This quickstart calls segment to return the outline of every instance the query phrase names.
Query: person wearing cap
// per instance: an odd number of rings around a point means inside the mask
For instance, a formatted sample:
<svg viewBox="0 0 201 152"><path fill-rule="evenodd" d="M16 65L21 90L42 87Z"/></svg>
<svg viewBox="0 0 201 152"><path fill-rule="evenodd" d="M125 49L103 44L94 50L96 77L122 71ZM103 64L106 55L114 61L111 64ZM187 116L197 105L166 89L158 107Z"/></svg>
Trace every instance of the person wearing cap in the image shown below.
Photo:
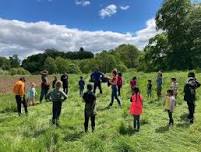
<svg viewBox="0 0 201 152"><path fill-rule="evenodd" d="M200 88L200 84L195 77L195 73L193 72L189 72L188 74L188 78L184 87L184 99L187 103L188 109L189 110L189 114L187 118L189 119L190 123L193 123L194 121L195 104L196 98L196 90L199 86Z"/></svg>
<svg viewBox="0 0 201 152"><path fill-rule="evenodd" d="M27 105L25 98L25 78L23 77L21 77L15 84L13 88L13 92L14 92L17 105L17 110L19 117L21 114L21 104L23 104L24 108L26 114L28 114Z"/></svg>
<svg viewBox="0 0 201 152"><path fill-rule="evenodd" d="M52 124L56 124L56 126L59 126L59 119L61 112L62 107L62 103L67 99L67 95L63 92L62 87L62 83L61 81L57 81L55 85L55 89L54 89L47 94L46 99L52 101Z"/></svg>

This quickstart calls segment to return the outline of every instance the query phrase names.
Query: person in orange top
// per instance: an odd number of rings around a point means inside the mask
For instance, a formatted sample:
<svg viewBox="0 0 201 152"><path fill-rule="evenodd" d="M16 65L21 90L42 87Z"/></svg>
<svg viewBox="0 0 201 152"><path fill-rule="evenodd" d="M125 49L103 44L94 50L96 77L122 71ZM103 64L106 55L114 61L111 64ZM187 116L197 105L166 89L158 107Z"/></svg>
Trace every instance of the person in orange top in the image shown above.
<svg viewBox="0 0 201 152"><path fill-rule="evenodd" d="M142 95L141 95L138 87L134 87L136 88L132 88L133 92L133 96L132 94L130 101L131 101L130 109L130 113L134 118L134 123L133 121L134 127L134 129L137 131L139 131L140 127L140 115L142 114L143 108L143 99Z"/></svg>
<svg viewBox="0 0 201 152"><path fill-rule="evenodd" d="M15 84L13 88L13 92L14 92L17 105L17 110L19 117L21 114L21 104L23 104L25 111L26 114L28 114L27 105L25 98L25 78L23 77L21 77Z"/></svg>

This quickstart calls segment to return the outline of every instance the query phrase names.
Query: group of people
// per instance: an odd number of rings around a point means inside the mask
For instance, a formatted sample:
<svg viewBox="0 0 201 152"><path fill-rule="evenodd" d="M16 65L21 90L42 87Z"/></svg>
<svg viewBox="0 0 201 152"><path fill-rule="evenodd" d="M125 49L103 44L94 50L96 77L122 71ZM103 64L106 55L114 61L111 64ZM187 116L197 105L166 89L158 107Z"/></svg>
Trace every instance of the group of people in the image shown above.
<svg viewBox="0 0 201 152"><path fill-rule="evenodd" d="M96 91L97 87L100 91L100 94L102 94L101 82L107 82L108 86L111 86L111 101L108 106L109 109L113 104L115 98L120 108L122 104L119 96L121 96L121 89L123 85L123 78L121 73L116 70L118 69L112 69L112 76L110 77L104 74L98 70L94 71L91 75L91 82L93 82L93 86L91 83L87 84L87 90L88 91L84 92L85 86L85 82L82 76L80 78L79 83L78 81L80 95L85 103L84 115L85 117L84 126L86 133L88 130L88 124L90 119L91 121L92 132L95 130L96 106ZM52 88L50 91L50 85L48 81L48 71L45 70L41 72L41 88L40 103L44 98L53 102L52 107L52 124L56 124L56 126L59 126L59 119L61 111L62 106L62 102L67 99L68 89L68 76L66 72L61 76L61 80L57 80L57 77L54 77L54 81L52 83ZM129 112L134 117L133 123L135 131L139 131L140 127L140 116L143 111L143 97L140 92L137 81L137 77L133 77L130 83L132 94L130 100L131 102ZM187 103L189 111L188 119L190 120L190 124L194 122L195 103L196 97L196 89L201 86L195 77L195 73L189 72L187 81L184 87L184 99ZM164 110L168 112L169 121L168 125L172 127L174 123L173 114L176 104L176 100L178 92L178 84L175 78L171 78L171 83L170 87L167 91L166 97L164 103ZM26 114L28 114L26 98L25 97L25 78L21 77L15 84L13 90L14 91L17 105L17 110L20 117L21 114L21 104L23 104ZM35 84L32 82L27 94L30 105L34 105L36 93ZM158 98L160 98L162 89L163 80L161 71L159 71L157 75L156 83L157 93ZM152 80L147 80L147 97L151 98L152 94Z"/></svg>

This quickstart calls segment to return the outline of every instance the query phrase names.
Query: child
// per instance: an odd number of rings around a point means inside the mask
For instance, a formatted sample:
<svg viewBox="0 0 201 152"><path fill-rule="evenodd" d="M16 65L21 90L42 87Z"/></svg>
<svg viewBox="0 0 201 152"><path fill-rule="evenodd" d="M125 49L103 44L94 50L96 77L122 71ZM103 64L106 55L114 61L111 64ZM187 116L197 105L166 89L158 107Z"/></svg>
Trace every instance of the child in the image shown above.
<svg viewBox="0 0 201 152"><path fill-rule="evenodd" d="M67 95L63 92L62 87L62 83L61 81L57 81L55 85L55 89L54 89L50 92L48 93L46 98L51 101L53 102L52 107L52 124L56 124L56 126L59 126L59 119L61 111L62 106L62 102L66 100L67 99Z"/></svg>
<svg viewBox="0 0 201 152"><path fill-rule="evenodd" d="M95 108L96 104L96 97L94 93L92 91L93 88L91 84L88 84L87 87L87 92L84 93L83 97L85 104L85 108L84 112L85 120L84 124L85 132L88 132L88 128L89 118L91 118L91 121L92 133L95 129L95 117L96 113L95 110L96 106Z"/></svg>
<svg viewBox="0 0 201 152"><path fill-rule="evenodd" d="M80 96L84 95L83 94L84 89L85 85L85 81L84 81L82 76L81 75L79 82L79 84Z"/></svg>
<svg viewBox="0 0 201 152"><path fill-rule="evenodd" d="M108 107L109 108L113 105L114 99L116 99L119 105L119 107L121 107L121 103L120 98L119 100L117 93L118 93L117 90L118 92L117 83L117 78L118 80L117 75L117 70L115 69L113 70L112 71L112 78L108 78L109 80L110 85L111 83L112 92L111 97L111 101Z"/></svg>
<svg viewBox="0 0 201 152"><path fill-rule="evenodd" d="M31 105L34 106L35 104L35 98L37 93L35 87L36 86L35 83L31 83L31 85L29 89L27 95L28 93L27 97L28 95L28 103L30 107Z"/></svg>
<svg viewBox="0 0 201 152"><path fill-rule="evenodd" d="M167 94L164 105L165 109L165 111L167 111L169 119L169 125L168 123L169 127L174 125L174 121L172 115L173 112L176 104L176 100L175 99L173 90L169 90L168 89Z"/></svg>
<svg viewBox="0 0 201 152"><path fill-rule="evenodd" d="M54 75L54 79L52 83L52 87L54 90L55 86L55 85L57 81L57 77L55 76Z"/></svg>
<svg viewBox="0 0 201 152"><path fill-rule="evenodd" d="M140 115L142 114L143 104L143 99L142 95L141 95L138 87L136 87L132 89L133 93L133 95L132 95L130 100L131 102L130 110L130 114L133 115L134 119L134 129L137 131L139 131L140 127Z"/></svg>
<svg viewBox="0 0 201 152"><path fill-rule="evenodd" d="M162 73L160 70L157 75L156 84L157 82L157 92L158 100L159 100L161 96L162 86L163 82L162 77Z"/></svg>
<svg viewBox="0 0 201 152"><path fill-rule="evenodd" d="M123 84L123 80L122 75L121 73L118 73L117 82L118 92L118 96L121 96L121 89Z"/></svg>
<svg viewBox="0 0 201 152"><path fill-rule="evenodd" d="M176 99L178 92L178 84L176 80L176 78L171 78L171 85L170 89L174 91L173 92Z"/></svg>
<svg viewBox="0 0 201 152"><path fill-rule="evenodd" d="M150 80L148 80L147 87L147 95L150 99L152 92L152 81Z"/></svg>
<svg viewBox="0 0 201 152"><path fill-rule="evenodd" d="M130 81L130 86L132 91L134 87L135 88L137 85L137 78L136 77L132 77L134 78Z"/></svg>

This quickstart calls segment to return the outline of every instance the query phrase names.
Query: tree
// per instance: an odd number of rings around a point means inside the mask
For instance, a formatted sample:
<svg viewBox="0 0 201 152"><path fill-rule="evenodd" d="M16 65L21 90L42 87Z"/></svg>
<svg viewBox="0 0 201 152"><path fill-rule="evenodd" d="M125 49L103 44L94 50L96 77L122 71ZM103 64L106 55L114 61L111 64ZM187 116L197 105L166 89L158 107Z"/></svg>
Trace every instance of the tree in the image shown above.
<svg viewBox="0 0 201 152"><path fill-rule="evenodd" d="M55 62L57 67L57 69L58 71L56 72L60 73L64 73L68 71L68 65L71 63L67 63L69 62L63 58L60 57L56 58Z"/></svg>
<svg viewBox="0 0 201 152"><path fill-rule="evenodd" d="M11 66L10 64L10 60L4 57L0 57L0 68L4 70L9 70Z"/></svg>
<svg viewBox="0 0 201 152"><path fill-rule="evenodd" d="M19 60L18 55L14 54L16 55L14 55L11 57L9 57L11 67L13 68L17 68L20 67L20 58Z"/></svg>
<svg viewBox="0 0 201 152"><path fill-rule="evenodd" d="M54 59L50 57L47 57L44 63L44 69L47 69L50 74L56 73L57 71L57 66Z"/></svg>

